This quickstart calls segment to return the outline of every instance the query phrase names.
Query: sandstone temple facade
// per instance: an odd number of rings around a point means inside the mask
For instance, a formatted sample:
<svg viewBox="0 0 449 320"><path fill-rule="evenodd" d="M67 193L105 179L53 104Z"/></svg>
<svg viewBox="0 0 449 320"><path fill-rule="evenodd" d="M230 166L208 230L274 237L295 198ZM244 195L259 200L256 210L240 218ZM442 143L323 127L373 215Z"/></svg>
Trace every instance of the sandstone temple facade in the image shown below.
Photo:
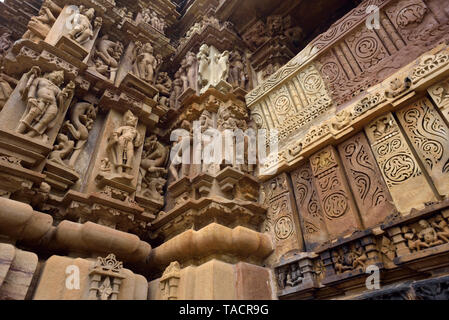
<svg viewBox="0 0 449 320"><path fill-rule="evenodd" d="M392 299L449 299L449 0L137 0L4 0L0 5L0 300L155 300ZM231 130L242 132L276 132L257 143L257 154L267 153L265 161L249 162L250 140L245 134L243 162L231 147L231 158L221 157L210 163L202 157L216 136L237 142L238 137L225 134Z"/></svg>

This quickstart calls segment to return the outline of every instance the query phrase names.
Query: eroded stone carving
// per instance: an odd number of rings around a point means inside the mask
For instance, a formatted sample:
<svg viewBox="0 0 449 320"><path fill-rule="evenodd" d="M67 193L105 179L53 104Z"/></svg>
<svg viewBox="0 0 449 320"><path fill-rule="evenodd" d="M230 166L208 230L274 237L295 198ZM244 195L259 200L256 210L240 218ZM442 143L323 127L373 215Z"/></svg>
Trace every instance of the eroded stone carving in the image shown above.
<svg viewBox="0 0 449 320"><path fill-rule="evenodd" d="M81 102L73 106L71 110L70 119L64 123L63 128L67 130L71 135L76 142L75 150L70 158L68 165L71 168L73 168L82 150L88 139L89 133L93 126L97 113L97 109L91 103Z"/></svg>
<svg viewBox="0 0 449 320"><path fill-rule="evenodd" d="M135 55L133 62L132 73L136 76L142 80L152 84L155 82L156 71L161 63L162 59L160 55L154 55L154 50L151 43L142 44L141 42L136 42Z"/></svg>
<svg viewBox="0 0 449 320"><path fill-rule="evenodd" d="M26 74L26 86L22 93L22 99L28 104L25 112L21 119L16 131L21 134L25 134L30 137L43 137L46 132L51 128L60 111L65 108L66 104L70 102L74 94L75 84L71 81L63 90L61 87L64 81L64 75L63 71L54 71L41 76L41 72L39 67L34 67Z"/></svg>
<svg viewBox="0 0 449 320"><path fill-rule="evenodd" d="M129 110L123 115L122 126L114 130L109 140L107 148L107 152L109 155L109 159L112 164L111 168L114 175L131 180L134 178L130 173L131 173L135 159L135 148L140 147L143 143L141 135L137 129L138 118Z"/></svg>
<svg viewBox="0 0 449 320"><path fill-rule="evenodd" d="M124 49L123 44L119 41L114 42L109 40L109 36L105 35L97 42L93 58L93 63L94 61L96 71L98 72L110 80L114 81L120 60Z"/></svg>
<svg viewBox="0 0 449 320"><path fill-rule="evenodd" d="M114 254L109 254L106 258L98 257L96 262L89 274L90 279L89 300L117 300L122 281L125 277L123 274L123 263L117 260Z"/></svg>
<svg viewBox="0 0 449 320"><path fill-rule="evenodd" d="M168 158L168 149L160 143L154 134L145 140L144 149L140 166L140 176L141 182L137 192L144 197L148 198L157 203L163 205L164 201L163 192L163 188L166 182L166 176L168 171L165 168Z"/></svg>
<svg viewBox="0 0 449 320"><path fill-rule="evenodd" d="M70 22L73 26L73 28L68 34L69 38L73 40L82 45L92 39L94 35L94 29L101 25L102 21L101 17L96 17L93 25L92 25L95 15L95 11L92 7L88 9L83 6L79 6L79 13L72 16Z"/></svg>
<svg viewBox="0 0 449 320"><path fill-rule="evenodd" d="M51 10L51 1L45 0L43 3L38 15L31 18L28 24L28 29L22 37L22 39L28 39L37 42L40 40L44 40L56 20L54 15Z"/></svg>

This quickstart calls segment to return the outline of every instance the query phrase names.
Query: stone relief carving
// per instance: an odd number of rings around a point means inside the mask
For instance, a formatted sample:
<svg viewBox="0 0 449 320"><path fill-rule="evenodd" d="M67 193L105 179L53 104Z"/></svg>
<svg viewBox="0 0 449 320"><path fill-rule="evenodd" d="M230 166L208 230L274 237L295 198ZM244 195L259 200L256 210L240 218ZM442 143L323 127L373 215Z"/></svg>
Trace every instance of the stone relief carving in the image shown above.
<svg viewBox="0 0 449 320"><path fill-rule="evenodd" d="M28 39L35 42L45 39L51 28L56 20L55 16L51 10L52 2L48 0L45 0L43 3L41 8L37 16L33 16L30 20L28 24L28 29L22 37L22 39Z"/></svg>
<svg viewBox="0 0 449 320"><path fill-rule="evenodd" d="M96 17L94 21L95 14L95 10L92 8L86 8L83 6L79 6L79 12L81 13L73 15L73 16L69 22L74 26L68 34L69 38L75 41L81 45L83 45L92 39L94 35L94 28L98 28L102 23L102 17Z"/></svg>
<svg viewBox="0 0 449 320"><path fill-rule="evenodd" d="M381 174L370 148L368 141L363 133L359 133L354 137L341 144L338 148L349 183L352 188L355 200L360 210L365 227L372 226L382 222L386 217L395 208L391 204L392 200L382 179L380 178Z"/></svg>
<svg viewBox="0 0 449 320"><path fill-rule="evenodd" d="M301 222L304 233L304 238L307 249L311 251L314 247L323 242L327 241L328 237L322 209L313 180L314 178L309 164L304 164L302 167L292 173L292 179Z"/></svg>
<svg viewBox="0 0 449 320"><path fill-rule="evenodd" d="M13 34L9 31L5 32L0 36L0 56L3 57L6 53L7 50L11 47L12 43L11 39L10 38L12 35Z"/></svg>
<svg viewBox="0 0 449 320"><path fill-rule="evenodd" d="M249 89L248 88L248 82L249 78L246 70L246 66L244 62L244 59L239 51L234 51L231 53L230 64L229 81L234 88L239 87L245 90Z"/></svg>
<svg viewBox="0 0 449 320"><path fill-rule="evenodd" d="M423 199L434 199L434 195L424 177L419 165L399 128L397 123L392 114L388 114L379 117L369 124L365 129L377 162L397 208L400 212L404 212L414 207L422 206ZM408 187L411 192L418 183L420 186L420 192L416 194L412 201L403 197L403 188Z"/></svg>
<svg viewBox="0 0 449 320"><path fill-rule="evenodd" d="M142 43L138 41L135 48L134 55L132 71L133 74L142 80L153 85L156 79L156 74L159 67L162 62L162 57L159 55L154 56L154 50L151 43L142 44Z"/></svg>
<svg viewBox="0 0 449 320"><path fill-rule="evenodd" d="M26 86L22 93L22 98L27 104L26 110L22 117L16 130L18 133L26 135L32 138L40 137L45 138L45 134L53 125L54 121L65 107L71 100L74 94L75 84L70 81L65 88L61 89L64 79L64 75L63 71L55 71L42 75L39 67L34 67L26 74Z"/></svg>
<svg viewBox="0 0 449 320"><path fill-rule="evenodd" d="M89 300L117 300L122 280L126 277L123 273L123 263L117 260L114 254L111 254L104 258L98 257L96 262L89 274L90 281L89 296Z"/></svg>
<svg viewBox="0 0 449 320"><path fill-rule="evenodd" d="M161 293L162 300L178 300L178 289L179 283L181 276L181 268L179 263L176 261L170 264L165 270L162 276L159 281L159 285Z"/></svg>
<svg viewBox="0 0 449 320"><path fill-rule="evenodd" d="M334 269L338 275L348 271L352 271L359 268L365 272L366 264L368 257L364 248L360 243L356 242L356 243L336 249L332 251L332 260L334 265Z"/></svg>
<svg viewBox="0 0 449 320"><path fill-rule="evenodd" d="M119 41L114 42L109 39L108 35L105 35L97 42L94 53L93 58L93 62L95 66L96 71L112 81L114 81L121 57L124 49L123 44Z"/></svg>
<svg viewBox="0 0 449 320"><path fill-rule="evenodd" d="M4 79L2 75L0 73L0 112L2 109L6 102L9 98L13 90L8 82Z"/></svg>
<svg viewBox="0 0 449 320"><path fill-rule="evenodd" d="M158 75L155 86L159 91L159 94L158 101L161 105L166 106L171 106L170 102L171 90L173 86L172 81L169 76L168 73L164 72L160 72ZM176 93L173 94L173 99L176 99Z"/></svg>
<svg viewBox="0 0 449 320"><path fill-rule="evenodd" d="M59 133L56 140L57 142L53 148L53 150L48 157L49 161L54 162L60 165L65 166L69 166L63 160L67 159L74 149L75 143L75 142L71 140L65 135L61 133Z"/></svg>
<svg viewBox="0 0 449 320"><path fill-rule="evenodd" d="M355 230L360 227L357 210L353 202L350 190L346 183L345 176L339 163L337 154L333 147L330 146L312 156L309 160L312 171L315 177L315 184L323 211L328 232L331 237L338 236Z"/></svg>
<svg viewBox="0 0 449 320"><path fill-rule="evenodd" d="M277 269L277 279L278 287L281 291L288 287L295 287L299 285L303 282L304 278L299 266L298 263L293 263L284 267Z"/></svg>
<svg viewBox="0 0 449 320"><path fill-rule="evenodd" d="M132 180L134 177L130 174L133 168L135 161L135 148L140 147L143 143L143 139L137 129L138 118L129 110L123 115L122 126L114 130L111 137L109 139L107 149L107 153L109 156L105 162L105 166L108 167L106 163L111 160L111 173L115 176Z"/></svg>
<svg viewBox="0 0 449 320"><path fill-rule="evenodd" d="M167 24L163 18L159 17L157 13L149 8L145 8L142 12L143 20L144 21L163 34L165 33L165 29L167 28Z"/></svg>
<svg viewBox="0 0 449 320"><path fill-rule="evenodd" d="M69 168L74 168L75 164L77 161L88 139L89 133L93 126L97 113L97 108L90 103L83 102L79 102L72 107L70 113L70 119L65 122L62 129L64 131L68 131L75 142L76 140L76 144L74 147L74 151L69 160L67 164Z"/></svg>
<svg viewBox="0 0 449 320"><path fill-rule="evenodd" d="M397 112L399 121L410 139L414 148L424 164L434 183L440 194L444 195L449 193L448 179L449 169L449 137L448 139L449 130L444 121L427 98L424 98Z"/></svg>
<svg viewBox="0 0 449 320"><path fill-rule="evenodd" d="M220 53L218 51L215 47L204 44L200 48L198 55L197 53L198 65L198 82L201 88L200 93L204 93L210 86L216 86L219 82L227 80L229 75L229 57L230 53L227 51Z"/></svg>
<svg viewBox="0 0 449 320"><path fill-rule="evenodd" d="M164 146L160 143L154 134L145 140L144 149L140 166L140 186L138 186L138 193L143 196L163 205L164 201L163 192L163 188L166 182L166 176L168 171L165 168L169 155L168 148Z"/></svg>

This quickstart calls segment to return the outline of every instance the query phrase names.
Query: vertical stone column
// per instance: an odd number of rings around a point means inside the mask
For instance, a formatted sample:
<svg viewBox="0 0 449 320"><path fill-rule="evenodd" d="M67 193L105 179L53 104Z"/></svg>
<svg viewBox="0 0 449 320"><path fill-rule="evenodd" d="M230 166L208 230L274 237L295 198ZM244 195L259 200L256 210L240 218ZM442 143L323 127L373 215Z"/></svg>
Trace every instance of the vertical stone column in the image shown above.
<svg viewBox="0 0 449 320"><path fill-rule="evenodd" d="M362 224L359 217L357 208L354 201L337 154L335 149L331 146L329 146L315 154L310 158L310 162L313 173L315 177L315 184L320 201L323 209L328 232L331 239L351 233L362 228Z"/></svg>
<svg viewBox="0 0 449 320"><path fill-rule="evenodd" d="M444 117L447 122L449 122L449 80L445 80L433 86L432 86L427 90L431 97L434 102L440 110Z"/></svg>
<svg viewBox="0 0 449 320"><path fill-rule="evenodd" d="M370 147L365 135L361 132L338 146L338 150L351 188L365 227L371 227L380 223L395 210L394 206L391 204L392 200L373 155Z"/></svg>
<svg viewBox="0 0 449 320"><path fill-rule="evenodd" d="M294 192L299 212L299 218L304 235L305 246L308 251L313 251L314 248L320 244L328 240L328 234L323 211L317 193L314 182L314 177L309 163L307 163L291 173Z"/></svg>
<svg viewBox="0 0 449 320"><path fill-rule="evenodd" d="M265 231L271 234L272 238L275 243L275 251L269 260L275 263L288 252L295 251L299 252L304 250L302 233L294 200L294 193L286 173L283 173L264 184L265 200L265 204L268 208L267 219L265 223Z"/></svg>
<svg viewBox="0 0 449 320"><path fill-rule="evenodd" d="M396 113L401 124L413 147L424 166L440 196L445 196L449 194L449 129L428 98L423 98L400 110Z"/></svg>
<svg viewBox="0 0 449 320"><path fill-rule="evenodd" d="M424 203L430 201L436 201L436 197L423 172L420 165L413 154L395 119L391 112L376 119L366 126L365 130L378 163L391 195L399 212L405 215L409 213L412 208L420 208L424 207Z"/></svg>

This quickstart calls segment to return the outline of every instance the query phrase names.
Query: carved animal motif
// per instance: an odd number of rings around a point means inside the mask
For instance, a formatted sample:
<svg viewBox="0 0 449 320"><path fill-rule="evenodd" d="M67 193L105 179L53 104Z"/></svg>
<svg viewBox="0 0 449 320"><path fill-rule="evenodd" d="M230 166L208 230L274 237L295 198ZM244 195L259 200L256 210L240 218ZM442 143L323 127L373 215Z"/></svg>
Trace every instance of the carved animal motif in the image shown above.
<svg viewBox="0 0 449 320"><path fill-rule="evenodd" d="M67 128L74 138L82 141L87 140L89 131L92 127L93 123L96 118L96 114L97 110L92 104L85 102L81 102L83 103L78 103L72 108L70 120L65 122L64 127Z"/></svg>

